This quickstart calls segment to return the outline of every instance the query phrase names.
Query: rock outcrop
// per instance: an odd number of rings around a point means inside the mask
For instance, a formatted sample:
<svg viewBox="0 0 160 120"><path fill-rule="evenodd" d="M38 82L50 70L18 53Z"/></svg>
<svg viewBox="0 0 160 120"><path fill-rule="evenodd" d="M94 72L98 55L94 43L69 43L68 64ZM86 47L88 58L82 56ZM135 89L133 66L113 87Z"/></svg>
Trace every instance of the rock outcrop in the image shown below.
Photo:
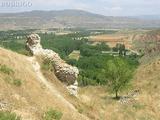
<svg viewBox="0 0 160 120"><path fill-rule="evenodd" d="M47 49L43 49L43 48L40 43L41 40L38 34L32 34L27 37L26 46L29 51L30 49L30 52L34 55L40 55L44 57L49 59L54 62L54 65L55 73L57 77L60 80L67 85L67 89L68 89L70 93L76 96L77 94L78 84L77 80L79 72L79 70L77 68L67 64L64 60L61 59L59 55L55 52L51 50Z"/></svg>

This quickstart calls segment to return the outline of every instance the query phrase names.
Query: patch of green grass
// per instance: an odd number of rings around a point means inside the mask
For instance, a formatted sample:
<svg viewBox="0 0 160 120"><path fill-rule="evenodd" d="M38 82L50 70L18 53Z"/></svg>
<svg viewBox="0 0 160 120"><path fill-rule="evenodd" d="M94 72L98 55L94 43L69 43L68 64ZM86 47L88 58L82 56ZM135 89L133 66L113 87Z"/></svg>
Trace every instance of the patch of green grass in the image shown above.
<svg viewBox="0 0 160 120"><path fill-rule="evenodd" d="M63 113L57 110L55 110L51 108L47 111L46 111L43 117L43 120L60 120L62 118L63 114Z"/></svg>
<svg viewBox="0 0 160 120"><path fill-rule="evenodd" d="M132 107L137 110L140 110L145 108L145 105L144 105L137 103L132 106Z"/></svg>
<svg viewBox="0 0 160 120"><path fill-rule="evenodd" d="M68 57L70 58L68 59L79 60L80 55L80 51L76 50L74 50Z"/></svg>
<svg viewBox="0 0 160 120"><path fill-rule="evenodd" d="M22 80L18 79L14 79L13 82L14 85L18 87L21 86L22 82Z"/></svg>
<svg viewBox="0 0 160 120"><path fill-rule="evenodd" d="M0 111L0 120L21 120L21 117L18 116L14 113L8 112Z"/></svg>
<svg viewBox="0 0 160 120"><path fill-rule="evenodd" d="M9 76L4 79L7 83L8 83L12 85L14 85L18 87L20 87L22 84L22 80Z"/></svg>
<svg viewBox="0 0 160 120"><path fill-rule="evenodd" d="M14 71L12 69L5 65L1 65L0 63L0 72L10 75L10 74L14 74Z"/></svg>
<svg viewBox="0 0 160 120"><path fill-rule="evenodd" d="M19 52L17 53L28 56L32 56L32 54L28 51L24 49L23 51L23 49L16 52Z"/></svg>
<svg viewBox="0 0 160 120"><path fill-rule="evenodd" d="M43 61L41 67L42 70L51 71L53 71L54 66L53 68L54 62L49 59L45 58L47 59L43 59Z"/></svg>
<svg viewBox="0 0 160 120"><path fill-rule="evenodd" d="M78 111L81 115L84 111L84 109L80 107L79 109L78 107Z"/></svg>

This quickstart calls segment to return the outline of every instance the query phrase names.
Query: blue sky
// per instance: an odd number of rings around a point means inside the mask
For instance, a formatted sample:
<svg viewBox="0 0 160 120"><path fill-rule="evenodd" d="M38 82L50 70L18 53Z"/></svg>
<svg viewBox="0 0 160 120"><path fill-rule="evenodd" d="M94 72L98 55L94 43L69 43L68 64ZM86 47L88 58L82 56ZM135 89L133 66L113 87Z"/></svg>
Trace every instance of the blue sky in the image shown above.
<svg viewBox="0 0 160 120"><path fill-rule="evenodd" d="M144 15L154 15L159 14L160 16L160 0L0 0L0 12L19 12L23 11L40 10L54 10L73 9L77 9L84 10L95 13L102 14L108 16L125 16ZM17 4L17 6L14 5Z"/></svg>

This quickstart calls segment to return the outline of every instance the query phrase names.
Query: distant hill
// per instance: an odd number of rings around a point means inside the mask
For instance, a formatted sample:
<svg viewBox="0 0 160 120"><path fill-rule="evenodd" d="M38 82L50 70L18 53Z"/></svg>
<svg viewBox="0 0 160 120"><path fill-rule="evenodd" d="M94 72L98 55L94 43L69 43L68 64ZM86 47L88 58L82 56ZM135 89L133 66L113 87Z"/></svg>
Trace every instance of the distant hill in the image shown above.
<svg viewBox="0 0 160 120"><path fill-rule="evenodd" d="M33 11L29 12L13 13L1 13L0 16L0 30L17 29L30 29L49 28L62 28L71 27L76 28L74 27L83 28L155 28L160 27L160 21L158 20L152 20L135 18L125 17L119 17L105 16L88 12L80 10L63 10L59 11Z"/></svg>
<svg viewBox="0 0 160 120"><path fill-rule="evenodd" d="M140 15L142 16L137 16L131 18L136 18L146 20L160 20L160 15Z"/></svg>

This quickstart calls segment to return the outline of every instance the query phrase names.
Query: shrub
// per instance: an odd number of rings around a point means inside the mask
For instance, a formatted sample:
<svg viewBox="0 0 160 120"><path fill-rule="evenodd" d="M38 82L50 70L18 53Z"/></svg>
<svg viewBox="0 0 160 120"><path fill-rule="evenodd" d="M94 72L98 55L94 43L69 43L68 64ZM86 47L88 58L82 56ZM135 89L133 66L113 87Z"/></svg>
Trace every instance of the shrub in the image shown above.
<svg viewBox="0 0 160 120"><path fill-rule="evenodd" d="M10 68L5 65L1 65L0 63L0 72L2 72L9 75L14 73L14 71Z"/></svg>
<svg viewBox="0 0 160 120"><path fill-rule="evenodd" d="M22 80L12 77L9 77L9 76L4 79L7 83L8 83L12 85L14 85L18 87L21 86L22 82Z"/></svg>
<svg viewBox="0 0 160 120"><path fill-rule="evenodd" d="M13 82L14 85L18 87L21 86L22 82L20 79L14 79Z"/></svg>
<svg viewBox="0 0 160 120"><path fill-rule="evenodd" d="M80 107L79 109L78 107L78 111L81 115L84 111L84 109Z"/></svg>
<svg viewBox="0 0 160 120"><path fill-rule="evenodd" d="M56 120L60 120L63 114L62 112L55 110L50 108L47 112L45 112L43 119L44 120L54 120L52 119Z"/></svg>
<svg viewBox="0 0 160 120"><path fill-rule="evenodd" d="M6 112L0 111L0 120L21 120L21 118L14 113L8 112Z"/></svg>

